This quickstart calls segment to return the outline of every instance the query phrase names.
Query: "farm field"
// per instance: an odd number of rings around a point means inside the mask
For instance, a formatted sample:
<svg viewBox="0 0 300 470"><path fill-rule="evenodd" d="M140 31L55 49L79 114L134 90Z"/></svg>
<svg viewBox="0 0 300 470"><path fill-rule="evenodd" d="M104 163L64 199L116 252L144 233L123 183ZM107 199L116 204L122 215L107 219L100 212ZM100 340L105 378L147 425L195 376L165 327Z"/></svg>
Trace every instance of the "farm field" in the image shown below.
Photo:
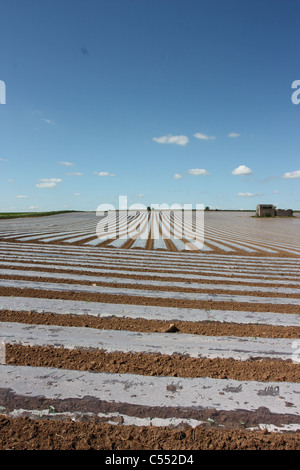
<svg viewBox="0 0 300 470"><path fill-rule="evenodd" d="M98 247L174 251L194 250L209 253L232 254L277 255L282 253L286 256L300 254L299 233L300 214L288 219L280 218L254 218L254 212L204 211L204 227L200 225L200 231L195 232L195 221L193 211L185 211L184 234L182 228L183 217L181 211L132 211L108 212L106 216L102 212L98 216L91 212L77 212L53 215L49 217L36 217L24 219L5 219L1 221L0 230L0 240L8 242L29 242L45 244L61 244L68 246ZM114 234L111 228L112 224L116 225L118 233ZM98 225L99 236L95 233ZM106 233L104 225L109 225ZM188 247L186 241L191 241ZM288 234L286 229L288 223Z"/></svg>
<svg viewBox="0 0 300 470"><path fill-rule="evenodd" d="M300 449L300 215L287 219L256 219L251 212L204 212L204 228L194 236L195 219L189 214L183 231L180 211L134 211L117 215L118 236L108 227L112 214L97 216L93 213L78 212L26 219L0 220L0 362L0 449L281 449ZM95 234L100 221L101 239Z"/></svg>

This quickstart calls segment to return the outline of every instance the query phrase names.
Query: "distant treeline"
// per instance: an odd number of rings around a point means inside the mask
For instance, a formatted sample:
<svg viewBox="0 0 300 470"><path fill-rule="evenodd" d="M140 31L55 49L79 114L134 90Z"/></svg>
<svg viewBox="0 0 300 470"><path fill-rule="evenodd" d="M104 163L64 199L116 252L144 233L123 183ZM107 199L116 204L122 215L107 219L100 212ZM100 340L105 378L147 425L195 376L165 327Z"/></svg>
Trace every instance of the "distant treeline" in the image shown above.
<svg viewBox="0 0 300 470"><path fill-rule="evenodd" d="M80 211L70 210L67 210L63 211L59 211L39 212L24 212L16 213L18 212L12 213L0 213L0 219L18 218L21 217L35 217L48 216L60 214L65 213L82 212Z"/></svg>

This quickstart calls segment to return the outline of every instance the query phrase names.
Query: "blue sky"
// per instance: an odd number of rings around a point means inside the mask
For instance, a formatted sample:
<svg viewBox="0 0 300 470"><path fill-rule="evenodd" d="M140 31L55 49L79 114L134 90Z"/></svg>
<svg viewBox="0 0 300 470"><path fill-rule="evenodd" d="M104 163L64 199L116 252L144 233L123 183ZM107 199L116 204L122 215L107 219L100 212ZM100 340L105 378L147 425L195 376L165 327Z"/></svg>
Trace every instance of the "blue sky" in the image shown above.
<svg viewBox="0 0 300 470"><path fill-rule="evenodd" d="M2 0L0 20L0 79L6 86L6 104L0 104L0 211L59 210L63 209L94 210L102 203L118 204L119 195L127 195L129 204L202 204L221 209L254 209L257 203L272 203L283 208L300 209L300 135L300 106L292 103L292 82L300 79L299 60L299 0L7 0Z"/></svg>

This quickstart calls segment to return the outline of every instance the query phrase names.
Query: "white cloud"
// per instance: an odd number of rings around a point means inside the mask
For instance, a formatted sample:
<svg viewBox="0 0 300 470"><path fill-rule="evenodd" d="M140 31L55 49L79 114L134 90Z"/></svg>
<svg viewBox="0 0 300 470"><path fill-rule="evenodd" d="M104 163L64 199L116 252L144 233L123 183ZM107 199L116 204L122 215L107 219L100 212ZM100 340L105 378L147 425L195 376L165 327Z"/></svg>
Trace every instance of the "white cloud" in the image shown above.
<svg viewBox="0 0 300 470"><path fill-rule="evenodd" d="M28 208L32 210L35 209L39 209L39 206L35 206L33 205Z"/></svg>
<svg viewBox="0 0 300 470"><path fill-rule="evenodd" d="M39 188L52 188L56 186L57 184L58 183L62 181L61 179L57 178L45 178L38 180L41 182L34 185Z"/></svg>
<svg viewBox="0 0 300 470"><path fill-rule="evenodd" d="M7 162L8 162L8 160L3 158L0 158L0 161Z"/></svg>
<svg viewBox="0 0 300 470"><path fill-rule="evenodd" d="M17 195L16 198L28 198L28 196L24 195Z"/></svg>
<svg viewBox="0 0 300 470"><path fill-rule="evenodd" d="M61 161L57 163L63 165L68 166L73 166L74 164L70 162L62 161Z"/></svg>
<svg viewBox="0 0 300 470"><path fill-rule="evenodd" d="M143 193L139 193L137 194L136 195L136 196L141 198L145 196L144 195Z"/></svg>
<svg viewBox="0 0 300 470"><path fill-rule="evenodd" d="M285 179L289 179L300 178L300 170L295 170L297 171L289 172L285 173L282 177Z"/></svg>
<svg viewBox="0 0 300 470"><path fill-rule="evenodd" d="M249 193L243 193L239 192L237 195L241 197L253 197L254 195L254 194L247 192Z"/></svg>
<svg viewBox="0 0 300 470"><path fill-rule="evenodd" d="M107 172L94 172L93 174L100 176L115 176L115 174Z"/></svg>
<svg viewBox="0 0 300 470"><path fill-rule="evenodd" d="M48 124L52 124L55 122L52 120L43 118L42 120L46 123Z"/></svg>
<svg viewBox="0 0 300 470"><path fill-rule="evenodd" d="M81 196L81 193L73 193L73 196Z"/></svg>
<svg viewBox="0 0 300 470"><path fill-rule="evenodd" d="M35 186L38 188L51 188L56 187L57 184L53 182L43 182L41 183L37 183Z"/></svg>
<svg viewBox="0 0 300 470"><path fill-rule="evenodd" d="M209 136L205 134L200 133L196 133L195 135L194 133L194 137L198 138L196 139L207 140L214 140L217 138L214 136Z"/></svg>
<svg viewBox="0 0 300 470"><path fill-rule="evenodd" d="M62 179L58 178L42 178L44 179L39 179L39 181L44 182L52 182L57 183L62 182Z"/></svg>
<svg viewBox="0 0 300 470"><path fill-rule="evenodd" d="M273 193L274 194L279 194L279 191L278 190L274 190Z"/></svg>
<svg viewBox="0 0 300 470"><path fill-rule="evenodd" d="M240 134L238 133L232 132L228 134L228 137L232 138L236 138L240 136Z"/></svg>
<svg viewBox="0 0 300 470"><path fill-rule="evenodd" d="M77 176L81 176L84 174L80 172L69 172L71 173L66 173L66 175L72 176L73 175Z"/></svg>
<svg viewBox="0 0 300 470"><path fill-rule="evenodd" d="M210 173L205 169L200 169L196 168L198 169L192 169L188 170L189 173L193 175L209 175Z"/></svg>
<svg viewBox="0 0 300 470"><path fill-rule="evenodd" d="M155 136L152 140L159 143L166 144L174 144L182 146L185 146L189 141L188 137L183 135L175 136L174 136L170 134L166 136L156 137Z"/></svg>
<svg viewBox="0 0 300 470"><path fill-rule="evenodd" d="M182 177L182 175L177 173L175 175L174 173L173 179L181 179Z"/></svg>
<svg viewBox="0 0 300 470"><path fill-rule="evenodd" d="M239 167L235 168L232 172L233 175L248 175L253 173L253 171L251 169L244 165L240 165Z"/></svg>

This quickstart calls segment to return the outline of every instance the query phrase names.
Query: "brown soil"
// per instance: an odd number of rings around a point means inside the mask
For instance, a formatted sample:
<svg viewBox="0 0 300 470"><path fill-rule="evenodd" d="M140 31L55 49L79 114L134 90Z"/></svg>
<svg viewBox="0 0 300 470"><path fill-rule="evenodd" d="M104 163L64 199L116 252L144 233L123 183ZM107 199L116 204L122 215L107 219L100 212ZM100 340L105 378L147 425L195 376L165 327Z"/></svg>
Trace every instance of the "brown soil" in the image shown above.
<svg viewBox="0 0 300 470"><path fill-rule="evenodd" d="M171 322L160 320L156 320L121 318L112 316L103 318L86 315L79 315L59 314L28 312L14 312L7 310L0 310L0 322L14 322L32 324L84 327L103 329L124 330L142 332L167 332ZM193 322L181 321L176 321L176 325L178 333L195 334L211 336L263 337L270 338L300 338L300 327L285 327L254 324L225 323L214 321Z"/></svg>
<svg viewBox="0 0 300 470"><path fill-rule="evenodd" d="M68 275L63 279L34 276L12 275L0 275L0 279L13 280L22 280L37 282L46 282L60 284L73 284L87 286L109 287L129 289L147 290L161 292L178 292L196 294L198 293L215 295L215 294L232 296L239 295L243 295L243 291L234 290L218 289L201 288L200 285L197 289L186 287L158 286L153 286L145 284L135 284L133 279L131 284L125 284L119 283L116 285L112 282L88 281L68 279ZM289 298L300 299L300 293L276 293L266 292L248 291L247 296L278 298Z"/></svg>
<svg viewBox="0 0 300 470"><path fill-rule="evenodd" d="M124 426L121 416L116 418L116 425L107 424L107 418L96 418L89 422L86 413L78 423L55 415L48 419L11 418L0 415L0 450L15 449L39 449L52 450L56 449L149 450L161 449L170 450L217 450L263 449L270 450L300 450L300 418L290 414L292 410L287 402L287 413L283 415L272 415L265 407L250 413L239 409L233 412L210 410L189 410L188 417L203 420L204 424L194 429L182 425L178 428L150 426L146 427ZM241 380L255 380L267 382L300 382L299 365L290 360L252 359L243 362L233 359L196 359L183 355L146 354L138 353L107 353L101 350L85 349L70 350L62 348L14 345L6 344L6 364L50 367L77 370L118 373L131 373L150 376L207 377ZM77 300L130 305L147 305L202 309L290 313L300 313L300 306L272 304L272 297L300 297L295 295L248 293L257 296L270 297L270 304L205 301L151 298L133 296L50 291L34 289L0 288L0 295L55 299ZM91 399L48 400L42 397L13 396L11 392L0 388L1 403L7 412L23 408L31 410L54 406L58 412L75 411L84 413L115 412L144 417L158 416L163 417L173 416L186 417L187 409L164 408L154 410L147 406L138 409L133 405L113 403ZM0 321L13 321L30 324L58 325L151 332L166 332L170 326L170 322L128 318L43 314L28 312L13 312L1 310ZM300 338L300 327L280 327L264 325L208 322L174 322L178 332L169 334L191 333L203 335L220 336ZM134 279L153 280L157 271L167 273L161 280L176 280L168 277L168 269L150 267L140 271L151 271L152 275L134 274L135 267L127 268L133 272L119 277L132 279L132 283L123 287L147 290L147 286L134 285ZM298 432L269 433L265 431L250 431L246 428L256 426L260 423L285 424L299 423ZM283 251L278 253L248 253L241 250L228 253L214 248L213 254L250 256L254 260L258 257L282 257L282 265L285 259L298 257ZM231 295L241 295L239 291L228 292L222 288L222 284L230 283L230 267L226 272L229 281L217 281L219 290L199 289L191 291L212 294L223 293ZM105 252L92 248L86 251L86 259L93 254L101 255ZM35 281L62 282L49 278L27 277ZM43 252L44 242L28 241ZM55 241L46 244L71 247L73 245ZM2 279L25 279L19 276L1 276ZM124 261L131 259L131 253L123 251ZM200 266L197 274L210 276L214 271L203 273ZM255 286L254 282L244 284L242 272L239 284ZM167 247L169 251L177 251L169 240ZM157 288L152 290L174 291L174 288ZM93 263L95 268L101 266L101 258ZM271 284L275 287L280 286L280 280L276 279ZM110 286L114 284L96 282L97 286ZM92 285L94 281L88 282L76 282L76 284ZM188 286L175 291L190 292ZM51 271L68 273L67 268ZM87 240L75 243L74 247L84 244ZM287 272L283 277L298 277ZM126 247L131 247L133 241L128 240ZM147 247L152 249L154 245L149 242ZM216 284L208 280L201 283ZM19 244L17 239L8 242Z"/></svg>
<svg viewBox="0 0 300 470"><path fill-rule="evenodd" d="M128 450L275 450L300 450L300 433L270 433L266 431L222 430L211 425L191 428L174 429L166 427L144 427L90 423L89 422L57 421L49 419L37 420L26 418L19 418L13 419L0 415L0 450Z"/></svg>
<svg viewBox="0 0 300 470"><path fill-rule="evenodd" d="M20 270L30 273L30 271L65 274L66 280L62 281L67 283L68 274L75 275L87 275L91 277L107 277L121 279L132 279L135 287L134 280L180 282L185 282L187 285L182 291L186 291L189 283L197 283L199 286L198 290L193 289L192 292L202 291L201 284L221 285L219 290L210 290L213 292L218 292L220 291L230 293L235 291L227 291L222 289L222 285L229 285L259 287L264 287L268 288L277 287L283 287L292 288L299 291L299 293L293 294L300 297L300 286L291 284L281 284L279 279L273 279L269 276L268 280L274 281L267 284L263 284L259 282L259 276L257 276L256 282L249 282L239 275L230 274L226 274L227 279L217 279L213 280L209 279L200 279L185 278L183 273L181 277L169 277L167 273L163 276L156 276L156 271L148 275L141 273L136 274L135 272L129 273L115 272L105 273L89 271L88 266L83 272L75 269L71 270L66 267L57 266L57 269L52 268L48 268L46 263L44 263L44 267L27 267L25 262L21 261L25 266L22 267L11 265L7 261L7 268L3 266L4 268L17 271ZM83 282L83 284L90 285L92 281L76 281L77 284ZM238 281L234 281L229 278L231 277L239 277ZM212 272L208 273L201 273L201 275L211 276ZM41 261L30 261L30 264L41 263ZM4 275L0 278L12 278L14 277ZM108 269L116 270L120 270L120 268L113 267ZM97 285L102 285L101 281L96 281ZM209 288L205 288L205 292L210 292ZM269 296L274 296L274 294L269 293ZM252 295L260 295L257 292ZM216 275L217 278L223 275ZM106 283L107 285L111 285L111 283ZM163 288L164 290L168 290L168 288ZM143 288L147 288L146 284ZM174 290L179 291L175 287ZM45 279L41 277L40 280ZM240 294L240 291L236 291Z"/></svg>
<svg viewBox="0 0 300 470"><path fill-rule="evenodd" d="M281 427L287 424L293 423L297 425L297 432L300 432L300 417L292 412L291 403L285 402L286 413L272 413L265 407L261 407L252 411L241 409L227 411L210 408L193 407L151 406L127 403L121 401L107 401L91 396L87 396L80 398L68 398L64 399L54 398L50 399L42 396L33 397L15 394L8 389L0 389L0 398L7 415L18 410L21 417L29 416L35 420L36 416L35 410L43 413L40 419L47 417L54 419L63 419L68 417L67 413L72 412L77 414L76 420L100 423L112 420L117 424L125 424L122 415L130 417L167 419L176 418L180 420L188 418L200 421L204 427L209 423L223 429L241 429L241 427L250 432L251 428L256 428L261 424L271 424ZM50 414L44 416L48 409Z"/></svg>
<svg viewBox="0 0 300 470"><path fill-rule="evenodd" d="M222 379L263 381L267 382L272 381L291 382L300 383L300 369L299 364L294 363L290 360L252 359L241 361L230 358L226 359L218 358L214 359L202 358L197 359L177 354L171 356L162 354L128 353L119 352L109 353L99 350L77 349L72 350L59 347L49 347L12 345L6 344L6 363L10 365L41 367L50 367L77 370L84 370L97 372L122 373L128 373L153 376L194 377L208 377Z"/></svg>
<svg viewBox="0 0 300 470"><path fill-rule="evenodd" d="M71 253L72 258L82 254L89 256L98 258L97 262L110 257L110 252L118 251L121 252L122 260L132 261L134 259L138 259L146 261L152 258L152 254L164 254L164 262L177 262L177 257L174 255L177 251L172 241L166 239L168 250L159 249L155 250L149 248L152 252L150 256L145 258L140 256L136 258L140 253L149 250L146 248L137 248L127 251L134 243L133 239L124 240L124 248L119 248L107 245L116 239L108 239L96 247L82 246L82 244L59 243L56 241L46 243L38 240L21 242L22 246L18 240L9 240L9 244L15 245L8 247L8 250L19 250L20 254L25 253L26 244L30 245L30 251L38 251L42 253L48 253L47 246L53 247L52 253L66 254ZM248 260L254 262L262 257L267 260L275 257L279 260L283 261L277 265L284 265L286 259L292 258L298 261L300 259L300 255L282 252L274 253L261 252L251 253L238 251L228 252L216 252L198 252L184 251L179 253L178 262L184 262L184 259L193 261L193 263L202 263L209 260L210 256L214 257L221 255L221 259L214 259L217 265L227 258L232 261L238 266L240 262L243 263ZM148 237L146 246L153 247L155 241ZM7 241L0 238L0 242L7 242ZM106 247L110 249L107 251L102 249ZM194 253L198 256L196 258L192 257ZM185 255L185 258L181 259L181 255ZM64 246L69 249L64 251ZM82 241L85 243L88 239Z"/></svg>
<svg viewBox="0 0 300 470"><path fill-rule="evenodd" d="M89 272L89 268L107 268L113 270L120 271L115 275L124 277L128 274L119 272L125 267L126 271L131 271L130 276L156 279L155 273L164 273L167 275L162 279L169 280L174 280L174 278L167 277L169 273L174 274L174 266L171 261L170 266L155 266L150 264L147 266L140 266L138 263L136 266L126 265L127 258L122 256L123 265L115 265L105 264L107 260L102 257L98 260L92 259L87 259L89 265L84 265L84 258L80 262L76 258L72 260L73 253L69 259L75 266L78 261L81 268L85 266L85 271L78 271L78 274L88 273L90 275L108 275L106 274ZM202 266L196 265L197 270L188 271L188 268L177 268L177 275L182 270L182 278L176 278L177 280L181 279L186 281L185 275L187 271L190 274L205 276L209 276L213 275L217 277L222 277L226 276L226 283L232 277L239 277L242 284L247 278L247 272L242 272L236 273L230 265L226 266L226 271L219 274L219 269L216 265L211 265L209 271L202 270ZM32 258L30 259L22 259L22 263L39 264L43 263L46 272L58 272L58 269L48 269L47 265L55 264L58 268L61 266L62 271L68 270L64 264L64 260L54 259L56 260L46 259L40 259ZM293 272L279 273L275 271L273 275L270 271L267 278L261 274L253 271L256 280L263 279L273 280L275 284L280 283L280 277L285 278L291 278L298 281L298 274ZM5 260L10 269L21 269L18 267L14 268L14 260ZM288 267L284 262L276 265L276 268ZM245 269L245 264L239 265L237 261L235 266L240 269ZM215 264L223 264L221 260ZM43 268L33 268L37 270L43 270ZM142 273L144 272L150 272L150 275ZM136 273L137 269L141 274ZM128 258L129 262L133 258ZM114 261L118 264L118 259ZM69 272L77 272L73 270ZM204 283L209 282L205 280ZM22 257L22 253L19 255ZM113 273L108 274L112 275Z"/></svg>
<svg viewBox="0 0 300 470"><path fill-rule="evenodd" d="M269 304L265 304L241 302L236 302L232 301L226 302L210 300L198 300L153 298L140 296L118 295L117 289L115 295L109 294L103 294L67 291L63 292L38 289L4 287L0 287L0 296L17 296L50 299L57 299L74 300L120 304L135 305L144 305L200 309L221 310L254 311L293 314L300 313L300 305L284 305L272 304L271 300Z"/></svg>
<svg viewBox="0 0 300 470"><path fill-rule="evenodd" d="M231 256L250 256L254 258L263 256L271 258L275 256L277 257L290 258L296 258L300 257L300 256L294 253L290 253L283 251L276 251L276 253L272 253L264 252L263 248L259 251L254 252L254 253L235 248L232 249L235 250L231 252L227 252L217 248L217 247L210 245L213 251L206 253L196 250L192 253L203 255L205 257L210 255L222 255L230 257ZM91 254L96 253L97 247L90 247L83 245L88 241L95 238L95 235L88 239L82 240L71 244L63 241L53 241L47 242L47 245L59 246L78 247L82 246L86 249L91 249ZM45 242L37 240L31 240L27 241L21 241L22 244L34 244L38 245L45 246ZM3 242L15 243L17 244L21 242L17 239L11 239L7 240L0 236L0 241ZM107 245L112 240L101 243L101 248ZM184 251L180 254L186 254L191 255L191 251ZM154 251L159 251L152 248L153 244L152 246L146 249L150 249ZM137 248L133 250L135 251L144 250L141 248ZM248 242L244 242L246 247ZM114 247L109 247L110 249L114 249ZM99 244L98 248L100 248Z"/></svg>

